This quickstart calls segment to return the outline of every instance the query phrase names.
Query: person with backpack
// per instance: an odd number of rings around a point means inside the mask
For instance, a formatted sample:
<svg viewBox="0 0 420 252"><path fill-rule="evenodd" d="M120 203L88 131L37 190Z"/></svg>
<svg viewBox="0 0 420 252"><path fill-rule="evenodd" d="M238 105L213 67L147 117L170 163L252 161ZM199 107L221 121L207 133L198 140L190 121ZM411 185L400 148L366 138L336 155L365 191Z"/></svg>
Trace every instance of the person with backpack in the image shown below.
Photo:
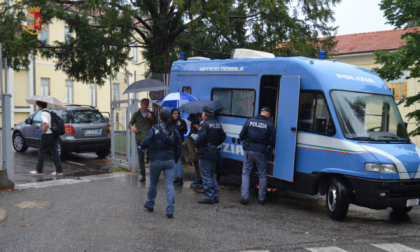
<svg viewBox="0 0 420 252"><path fill-rule="evenodd" d="M58 116L49 110L47 108L47 103L39 101L37 101L36 104L41 112L41 126L43 131L42 134L40 146L39 145L38 161L36 170L30 172L31 174L38 175L42 175L43 170L43 166L45 155L47 151L51 151L54 164L57 170L50 175L63 175L63 171L62 169L60 155L58 151L58 139L60 134L64 132L64 123L60 122L57 118ZM53 116L54 120L51 120Z"/></svg>
<svg viewBox="0 0 420 252"><path fill-rule="evenodd" d="M159 114L159 124L152 127L150 131L148 131L146 138L140 143L139 150L143 152L147 148L151 156L150 171L150 182L147 196L147 200L144 204L144 207L151 213L154 209L155 201L157 193L157 186L161 172L163 172L164 176L167 200L166 213L168 218L172 218L174 213L175 193L173 183L175 174L176 164L181 157L182 149L182 142L178 131L174 127L172 123L172 119L168 110L162 110Z"/></svg>

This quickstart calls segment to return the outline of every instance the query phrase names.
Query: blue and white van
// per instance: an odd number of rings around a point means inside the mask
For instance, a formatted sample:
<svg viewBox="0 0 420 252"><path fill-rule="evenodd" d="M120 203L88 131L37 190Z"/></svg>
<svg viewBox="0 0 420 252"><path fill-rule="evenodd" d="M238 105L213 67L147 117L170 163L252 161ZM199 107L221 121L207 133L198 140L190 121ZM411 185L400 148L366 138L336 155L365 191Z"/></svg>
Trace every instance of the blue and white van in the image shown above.
<svg viewBox="0 0 420 252"><path fill-rule="evenodd" d="M330 60L313 59L301 57L273 57L271 58L256 58L217 60L182 60L173 62L170 79L170 92L183 92L190 91L195 98L217 101L224 107L216 116L227 134L227 140L223 143L218 170L219 174L241 174L244 156L239 134L247 119L255 116L266 106L272 109L272 118L277 130L276 148L270 156L267 169L268 185L272 187L313 195L319 194L326 195L326 205L329 216L334 219L341 219L345 217L350 203L374 209L384 209L388 207L399 213L406 213L419 204L420 192L420 149L409 140L406 128L390 90L376 74L366 69Z"/></svg>

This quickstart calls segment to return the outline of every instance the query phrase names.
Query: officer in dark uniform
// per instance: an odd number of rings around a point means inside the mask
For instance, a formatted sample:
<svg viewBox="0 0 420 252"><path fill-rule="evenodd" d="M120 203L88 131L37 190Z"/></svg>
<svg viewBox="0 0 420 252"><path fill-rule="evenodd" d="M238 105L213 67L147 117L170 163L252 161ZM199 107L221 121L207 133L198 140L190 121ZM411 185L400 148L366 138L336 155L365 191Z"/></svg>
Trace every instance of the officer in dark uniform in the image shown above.
<svg viewBox="0 0 420 252"><path fill-rule="evenodd" d="M265 107L261 110L261 114L253 118L247 120L242 129L239 136L243 143L243 148L245 151L245 157L243 169L241 190L242 194L242 199L240 203L245 205L248 204L249 192L249 181L252 170L255 164L258 170L259 180L259 204L264 205L265 201L267 182L266 175L267 161L266 152L269 145L273 148L275 148L276 132L274 124L268 119L271 115L271 108Z"/></svg>
<svg viewBox="0 0 420 252"><path fill-rule="evenodd" d="M205 194L205 198L203 200L199 200L198 203L203 204L211 204L219 202L219 191L215 174L216 167L219 157L219 151L218 146L222 144L226 139L226 135L220 123L214 119L214 113L212 108L206 106L203 110L202 115L203 122L201 124L198 131L198 137L195 143L195 147L199 154L199 166Z"/></svg>

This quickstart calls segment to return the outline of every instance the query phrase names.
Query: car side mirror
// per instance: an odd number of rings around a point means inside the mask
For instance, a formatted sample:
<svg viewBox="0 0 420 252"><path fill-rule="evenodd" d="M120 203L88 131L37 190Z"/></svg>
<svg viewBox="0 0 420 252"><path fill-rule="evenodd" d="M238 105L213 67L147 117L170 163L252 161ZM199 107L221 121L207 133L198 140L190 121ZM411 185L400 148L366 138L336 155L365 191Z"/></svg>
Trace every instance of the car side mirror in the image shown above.
<svg viewBox="0 0 420 252"><path fill-rule="evenodd" d="M32 120L28 118L25 120L26 125L27 124L32 124Z"/></svg>

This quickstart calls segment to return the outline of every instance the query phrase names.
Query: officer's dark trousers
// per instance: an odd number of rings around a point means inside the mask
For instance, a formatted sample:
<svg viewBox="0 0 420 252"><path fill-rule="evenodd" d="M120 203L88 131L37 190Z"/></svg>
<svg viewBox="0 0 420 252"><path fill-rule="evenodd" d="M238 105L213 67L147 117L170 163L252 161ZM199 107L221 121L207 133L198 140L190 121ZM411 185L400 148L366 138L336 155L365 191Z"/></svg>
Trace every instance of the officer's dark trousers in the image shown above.
<svg viewBox="0 0 420 252"><path fill-rule="evenodd" d="M219 200L219 191L217 181L215 176L215 172L218 159L219 158L209 159L204 159L200 158L199 160L199 164L201 176L205 193L205 197L204 200L212 202L214 202L214 200Z"/></svg>
<svg viewBox="0 0 420 252"><path fill-rule="evenodd" d="M254 152L250 151L245 151L245 157L242 176L242 184L241 191L243 199L249 199L249 188L250 184L249 182L251 173L255 163L258 170L259 180L259 200L265 200L266 195L267 181L266 177L267 159L263 153Z"/></svg>

